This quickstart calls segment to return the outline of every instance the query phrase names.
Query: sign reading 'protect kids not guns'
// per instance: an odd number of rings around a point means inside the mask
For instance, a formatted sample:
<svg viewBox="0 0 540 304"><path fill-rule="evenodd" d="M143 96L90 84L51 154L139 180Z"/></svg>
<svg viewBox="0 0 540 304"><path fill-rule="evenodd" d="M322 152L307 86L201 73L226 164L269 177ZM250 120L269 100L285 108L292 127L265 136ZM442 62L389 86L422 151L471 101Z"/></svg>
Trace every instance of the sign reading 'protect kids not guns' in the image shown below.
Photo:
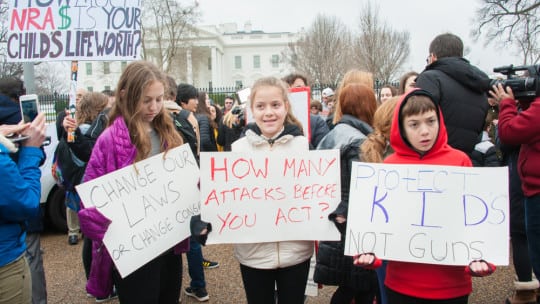
<svg viewBox="0 0 540 304"><path fill-rule="evenodd" d="M468 265L472 260L483 259L498 265L509 265L509 218L508 167L488 168L456 167L452 166L381 164L354 162L351 174L350 201L348 215L345 254L352 255L360 253L373 252L382 259L422 263L452 265Z"/></svg>
<svg viewBox="0 0 540 304"><path fill-rule="evenodd" d="M298 240L339 240L340 234L332 222L328 220L328 214L336 209L341 197L339 150L322 150L320 151L308 151L284 154L279 152L265 153L243 153L239 152L201 153L201 218L212 224L212 231L208 236L208 244L225 243L244 243Z"/></svg>
<svg viewBox="0 0 540 304"><path fill-rule="evenodd" d="M18 62L76 60L117 60L133 60L138 58L141 41L141 0L95 0L91 1L67 0L8 0L9 6L8 12L9 18L7 41L7 61Z"/></svg>

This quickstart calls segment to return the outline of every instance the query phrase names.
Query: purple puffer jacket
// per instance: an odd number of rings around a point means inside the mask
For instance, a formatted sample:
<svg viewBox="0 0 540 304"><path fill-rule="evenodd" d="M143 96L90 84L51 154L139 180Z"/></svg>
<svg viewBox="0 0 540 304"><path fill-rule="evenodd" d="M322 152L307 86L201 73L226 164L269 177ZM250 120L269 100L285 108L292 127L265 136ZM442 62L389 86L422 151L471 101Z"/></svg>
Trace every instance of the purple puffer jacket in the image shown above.
<svg viewBox="0 0 540 304"><path fill-rule="evenodd" d="M111 294L113 288L112 275L114 264L108 252L103 245L102 241L105 234L111 221L100 213L95 207L85 208L82 201L79 214L80 227L85 236L92 240L92 260L90 272L86 287L87 292L96 297L105 297ZM136 154L136 148L131 142L128 129L123 118L118 117L109 128L106 129L99 137L94 147L85 172L84 181L89 181L132 164ZM175 254L180 254L189 250L189 239L185 239L174 247Z"/></svg>

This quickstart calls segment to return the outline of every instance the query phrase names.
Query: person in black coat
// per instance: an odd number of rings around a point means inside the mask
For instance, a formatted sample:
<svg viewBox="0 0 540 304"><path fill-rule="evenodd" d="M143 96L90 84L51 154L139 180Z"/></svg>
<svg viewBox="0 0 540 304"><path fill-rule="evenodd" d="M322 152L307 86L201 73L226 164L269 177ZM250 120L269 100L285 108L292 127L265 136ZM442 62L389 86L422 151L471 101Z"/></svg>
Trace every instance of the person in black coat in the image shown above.
<svg viewBox="0 0 540 304"><path fill-rule="evenodd" d="M483 72L463 58L463 41L457 36L450 33L445 33L434 38L430 45L426 69L416 78L416 86L429 92L439 102L448 133L448 144L454 148L461 150L470 156L475 146L479 142L489 105L487 101L487 93L490 81L489 77Z"/></svg>

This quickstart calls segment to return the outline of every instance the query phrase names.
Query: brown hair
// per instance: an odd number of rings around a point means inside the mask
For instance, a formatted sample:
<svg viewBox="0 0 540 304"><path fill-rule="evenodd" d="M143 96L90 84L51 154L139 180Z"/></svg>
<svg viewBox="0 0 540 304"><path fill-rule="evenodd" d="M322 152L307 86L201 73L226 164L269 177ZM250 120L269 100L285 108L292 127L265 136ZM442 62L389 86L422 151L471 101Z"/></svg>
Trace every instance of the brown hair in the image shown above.
<svg viewBox="0 0 540 304"><path fill-rule="evenodd" d="M285 82L277 78L273 77L265 77L259 79L255 82L251 88L250 98L249 96L250 107L253 107L253 100L258 90L262 87L267 87L269 86L278 88L281 91L283 99L287 108L287 112L284 124L289 124L296 125L300 130L303 134L303 127L300 121L294 116L288 96L288 90L287 86Z"/></svg>
<svg viewBox="0 0 540 304"><path fill-rule="evenodd" d="M409 116L421 114L431 111L435 111L438 118L437 108L434 102L428 96L422 95L413 95L408 98L405 104L401 107L400 112L401 110L400 117L400 124L404 118Z"/></svg>
<svg viewBox="0 0 540 304"><path fill-rule="evenodd" d="M374 85L373 76L371 72L361 71L357 69L352 69L347 72L344 76L337 89L337 101L335 106L333 124L337 124L341 119L344 113L343 113L339 102L342 89L347 85L353 83L357 83L362 84L372 89Z"/></svg>
<svg viewBox="0 0 540 304"><path fill-rule="evenodd" d="M353 83L347 85L340 90L336 107L336 117L339 116L339 119L334 121L338 122L342 117L345 114L351 115L361 120L370 125L373 123L373 116L377 108L377 103L373 89L363 84L357 83Z"/></svg>
<svg viewBox="0 0 540 304"><path fill-rule="evenodd" d="M463 52L464 46L462 40L458 36L451 33L446 33L438 35L434 38L430 44L429 48L429 52L434 54L438 59L446 57L463 57Z"/></svg>
<svg viewBox="0 0 540 304"><path fill-rule="evenodd" d="M90 92L85 94L77 105L77 109L75 115L76 120L78 125L85 123L90 123L94 121L99 114L108 104L108 96L102 93L96 92Z"/></svg>
<svg viewBox="0 0 540 304"><path fill-rule="evenodd" d="M413 76L417 76L420 74L414 71L411 71L404 74L400 77L399 86L399 92L398 92L400 95L405 93L405 87L407 79L408 79Z"/></svg>
<svg viewBox="0 0 540 304"><path fill-rule="evenodd" d="M145 130L140 110L144 98L143 94L149 85L159 82L163 84L164 88L167 88L168 82L165 75L152 63L145 61L134 61L127 66L118 81L116 93L116 101L111 111L109 124L113 123L117 117L123 117L129 131L131 141L136 148L137 152L134 162L139 161L148 157L151 149L151 144L147 130ZM161 141L161 151L167 151L182 144L183 140L173 125L171 117L163 106L160 112L151 123L158 135Z"/></svg>
<svg viewBox="0 0 540 304"><path fill-rule="evenodd" d="M378 107L374 114L373 123L373 132L369 134L367 138L360 147L360 159L365 162L381 163L384 159L385 153L389 145L390 132L391 128L394 111L397 103L400 97L396 96L389 99Z"/></svg>

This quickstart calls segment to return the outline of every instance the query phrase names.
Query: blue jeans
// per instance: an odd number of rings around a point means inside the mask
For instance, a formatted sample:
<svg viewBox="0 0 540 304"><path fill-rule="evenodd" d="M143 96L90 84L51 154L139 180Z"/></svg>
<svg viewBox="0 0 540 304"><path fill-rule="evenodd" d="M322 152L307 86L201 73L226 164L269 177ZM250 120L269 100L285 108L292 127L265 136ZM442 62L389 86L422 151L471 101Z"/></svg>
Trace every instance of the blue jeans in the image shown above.
<svg viewBox="0 0 540 304"><path fill-rule="evenodd" d="M190 237L190 250L186 253L188 264L188 271L191 279L190 288L200 288L206 286L205 279L204 270L202 262L203 262L202 249L200 244L192 237Z"/></svg>
<svg viewBox="0 0 540 304"><path fill-rule="evenodd" d="M526 233L528 242L529 252L533 270L533 271L538 279L540 276L540 195L536 195L534 196L525 198Z"/></svg>

